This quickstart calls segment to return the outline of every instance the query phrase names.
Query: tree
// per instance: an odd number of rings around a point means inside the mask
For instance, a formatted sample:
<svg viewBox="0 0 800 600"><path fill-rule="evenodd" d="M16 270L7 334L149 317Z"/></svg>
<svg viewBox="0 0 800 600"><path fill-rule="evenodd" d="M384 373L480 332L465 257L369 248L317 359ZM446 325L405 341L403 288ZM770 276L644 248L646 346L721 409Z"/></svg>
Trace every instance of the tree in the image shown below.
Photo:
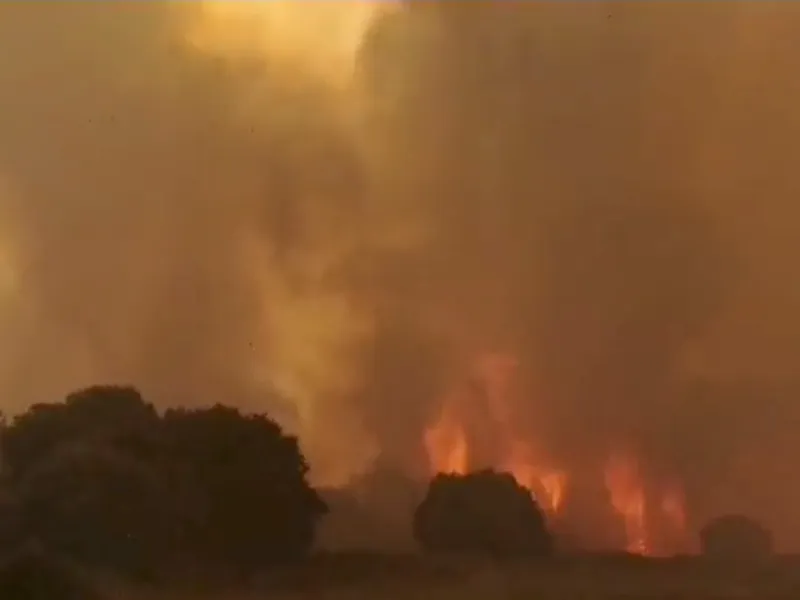
<svg viewBox="0 0 800 600"><path fill-rule="evenodd" d="M89 387L69 394L64 402L35 404L26 411L13 419L3 431L2 442L2 456L9 475L12 480L20 479L41 460L45 459L59 446L76 442L113 446L125 452L149 458L157 451L159 417L153 405L146 403L134 387L103 385Z"/></svg>
<svg viewBox="0 0 800 600"><path fill-rule="evenodd" d="M766 558L772 554L773 542L771 532L755 520L741 515L727 515L713 519L702 528L700 532L701 545L703 554L711 558L730 560L756 560Z"/></svg>
<svg viewBox="0 0 800 600"><path fill-rule="evenodd" d="M110 447L87 443L77 442L59 446L25 475L17 487L24 533L37 540L48 550L88 565L114 569L122 573L139 577L152 576L163 562L168 559L178 537L180 517L173 503L168 482L156 467Z"/></svg>
<svg viewBox="0 0 800 600"><path fill-rule="evenodd" d="M158 564L170 569L176 560L249 572L279 561L303 557L312 547L316 520L327 508L305 479L308 468L295 438L284 434L279 425L264 415L247 415L220 405L201 410L171 410L161 416L132 387L96 386L69 395L63 404L38 404L14 419L4 432L1 445L10 470L3 491L8 497L0 521L9 538L34 538L47 550L88 565L110 567L128 574L153 574Z"/></svg>
<svg viewBox="0 0 800 600"><path fill-rule="evenodd" d="M550 555L553 550L553 540L547 528L544 516L529 490L519 485L511 474L487 470L464 475L439 474L431 481L426 496L415 512L413 525L415 537L425 551L440 553L459 553L500 556L507 555Z"/></svg>
<svg viewBox="0 0 800 600"><path fill-rule="evenodd" d="M278 424L263 415L244 415L235 409L217 405L209 409L193 410L169 410L164 417L164 433L171 461L181 467L197 497L202 498L199 518L189 536L192 544L205 560L246 572L251 571L267 564L302 558L312 550L316 520L328 511L326 505L306 480L308 467L295 438L284 434Z"/></svg>
<svg viewBox="0 0 800 600"><path fill-rule="evenodd" d="M9 544L24 538L37 539L47 549L91 565L115 568L126 573L139 575L149 572L171 546L173 526L178 522L170 505L170 495L158 461L160 436L158 415L153 406L145 402L135 388L127 386L94 386L70 393L63 403L36 404L3 428L2 449L5 469L3 482L7 499L4 504L3 519Z"/></svg>
<svg viewBox="0 0 800 600"><path fill-rule="evenodd" d="M25 532L22 517L22 508L17 494L6 486L0 483L0 556L15 549L24 541Z"/></svg>

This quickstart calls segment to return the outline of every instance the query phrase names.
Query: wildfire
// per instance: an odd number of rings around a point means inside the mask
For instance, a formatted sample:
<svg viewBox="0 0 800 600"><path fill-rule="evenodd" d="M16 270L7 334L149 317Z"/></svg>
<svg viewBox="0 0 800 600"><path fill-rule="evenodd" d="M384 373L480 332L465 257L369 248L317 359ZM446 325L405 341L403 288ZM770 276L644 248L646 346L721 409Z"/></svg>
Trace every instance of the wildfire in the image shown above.
<svg viewBox="0 0 800 600"><path fill-rule="evenodd" d="M612 506L623 519L627 541L626 550L632 553L645 555L649 553L645 515L645 494L639 476L637 463L630 459L618 456L613 458L608 462L605 472L605 480Z"/></svg>
<svg viewBox="0 0 800 600"><path fill-rule="evenodd" d="M465 431L459 422L455 419L446 404L439 420L425 432L425 444L429 460L435 472L464 474L467 470L469 460L468 445Z"/></svg>
<svg viewBox="0 0 800 600"><path fill-rule="evenodd" d="M566 473L546 466L536 458L529 445L516 438L512 425L513 420L508 399L511 392L511 381L518 364L514 358L503 355L485 355L476 360L468 376L478 381L484 391L483 398L493 421L480 426L496 428L501 447L493 448L497 455L491 466L511 473L520 484L531 490L544 510L551 513L557 512L562 502L567 479ZM459 417L459 408L463 403L475 401L475 396L456 387L444 400L439 418L426 430L424 440L432 472L464 473L475 466L474 459L470 454L470 446L467 428Z"/></svg>
<svg viewBox="0 0 800 600"><path fill-rule="evenodd" d="M479 358L443 399L438 417L426 430L424 440L431 471L463 474L475 468L490 467L511 473L520 484L531 490L543 510L551 517L561 517L567 513L562 510L569 479L569 473L542 459L547 456L531 439L522 439L514 425L513 403L513 378L518 365L515 359L500 355L487 355ZM610 457L605 466L603 475L611 506L624 525L627 552L642 555L667 554L681 547L685 540L684 500L681 487L674 482L669 486L645 486L639 461L631 454L618 453ZM477 402L486 410L476 412L470 410Z"/></svg>
<svg viewBox="0 0 800 600"><path fill-rule="evenodd" d="M519 483L532 491L543 509L551 513L557 513L561 505L567 481L566 473L561 471L545 467L537 461L532 456L528 445L514 440L511 445L511 450L507 461L500 465L502 469L511 473Z"/></svg>
<svg viewBox="0 0 800 600"><path fill-rule="evenodd" d="M631 553L646 555L662 553L664 549L654 542L654 536L650 526L654 523L660 523L673 538L681 538L685 532L685 523L684 500L679 486L674 485L658 493L652 492L649 499L640 476L638 462L628 457L618 455L611 458L606 465L605 480L612 506L624 521L627 542L626 550ZM662 540L662 545L666 541L668 545L676 540Z"/></svg>

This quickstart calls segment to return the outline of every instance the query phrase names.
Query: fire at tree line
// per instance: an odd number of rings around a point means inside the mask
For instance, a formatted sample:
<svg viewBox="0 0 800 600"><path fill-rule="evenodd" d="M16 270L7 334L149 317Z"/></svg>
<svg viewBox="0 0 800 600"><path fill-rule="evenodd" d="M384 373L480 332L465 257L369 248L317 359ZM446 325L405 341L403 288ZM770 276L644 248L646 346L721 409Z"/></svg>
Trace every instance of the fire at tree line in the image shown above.
<svg viewBox="0 0 800 600"><path fill-rule="evenodd" d="M264 415L250 415L222 405L201 409L171 409L161 414L132 387L96 386L70 394L64 402L34 405L22 414L4 422L2 434L3 469L0 502L0 549L6 557L18 556L20 548L32 548L90 568L99 568L142 579L180 571L213 569L246 576L273 566L299 562L314 553L316 533L337 501L333 495L328 501L306 481L307 465L296 438L286 434L276 422ZM417 546L427 554L500 558L520 556L546 558L559 553L559 541L549 528L547 512L538 505L534 495L509 473L488 470L462 474L437 474L416 500L409 523ZM722 515L698 532L703 553L724 558L759 558L771 554L771 534L746 516Z"/></svg>

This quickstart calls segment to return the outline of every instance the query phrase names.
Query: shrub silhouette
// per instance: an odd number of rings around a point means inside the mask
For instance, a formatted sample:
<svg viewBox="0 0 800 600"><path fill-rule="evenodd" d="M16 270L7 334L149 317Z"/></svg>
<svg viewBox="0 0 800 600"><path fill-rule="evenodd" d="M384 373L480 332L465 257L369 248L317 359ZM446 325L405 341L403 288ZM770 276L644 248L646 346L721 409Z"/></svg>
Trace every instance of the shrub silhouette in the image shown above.
<svg viewBox="0 0 800 600"><path fill-rule="evenodd" d="M167 570L173 562L180 566L213 565L229 572L250 572L277 562L305 557L312 547L317 519L327 507L306 480L307 466L296 439L283 433L279 425L264 415L247 415L220 405L207 409L167 411L162 417L132 387L96 386L69 395L64 403L36 405L4 426L1 449L8 469L3 480L7 537L38 540L46 551L90 566L97 565L140 576L152 574L158 564Z"/></svg>
<svg viewBox="0 0 800 600"><path fill-rule="evenodd" d="M702 551L704 555L711 558L729 560L757 560L769 557L772 553L772 537L771 532L756 521L748 517L740 515L726 515L712 520L701 529L700 536Z"/></svg>
<svg viewBox="0 0 800 600"><path fill-rule="evenodd" d="M439 474L431 481L426 496L415 511L413 524L415 538L425 551L435 553L450 553L501 556L526 555L544 556L553 553L553 543L542 512L528 489L520 486L510 474L486 470L465 475Z"/></svg>

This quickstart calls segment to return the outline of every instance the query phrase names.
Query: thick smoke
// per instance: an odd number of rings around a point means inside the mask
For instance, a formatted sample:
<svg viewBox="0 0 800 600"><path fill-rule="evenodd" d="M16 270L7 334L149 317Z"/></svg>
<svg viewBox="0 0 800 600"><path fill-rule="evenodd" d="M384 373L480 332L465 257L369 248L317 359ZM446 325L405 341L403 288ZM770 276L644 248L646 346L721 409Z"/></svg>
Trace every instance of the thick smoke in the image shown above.
<svg viewBox="0 0 800 600"><path fill-rule="evenodd" d="M490 352L516 356L520 380L510 420L593 499L602 487L601 461L617 451L634 454L651 481L682 481L692 519L732 510L748 511L784 532L784 544L800 546L800 518L792 512L800 494L784 458L797 451L794 358L800 344L799 291L792 269L800 253L795 234L795 176L790 169L800 122L795 74L800 58L792 42L800 31L800 9L790 4L540 4L413 3L378 15L364 38L348 84L324 78L320 61L303 62L275 41L253 52L212 52L190 35L199 13L192 5L140 4L0 6L0 176L3 300L0 385L8 408L15 409L97 380L131 380L161 404L223 401L275 412L300 433L317 475L330 480L356 474L379 450L387 461L417 475L424 467L423 429L435 418L441 398L470 362Z"/></svg>
<svg viewBox="0 0 800 600"><path fill-rule="evenodd" d="M345 114L335 92L311 70L277 60L219 58L190 41L202 14L196 6L148 3L140 5L7 5L0 8L0 170L9 190L2 202L7 259L15 278L6 297L8 321L2 336L4 354L3 395L8 409L62 396L69 389L95 381L132 381L157 402L192 404L222 402L270 410L302 432L318 421L342 434L355 418L321 404L311 405L313 394L323 389L334 401L347 381L349 344L367 331L334 278L340 262L359 248L363 176ZM324 430L308 443L327 448Z"/></svg>
<svg viewBox="0 0 800 600"><path fill-rule="evenodd" d="M484 4L463 5L415 5L386 19L375 29L363 61L377 98L384 89L403 91L376 106L373 126L393 144L388 165L405 165L404 173L377 177L381 193L412 197L437 225L416 257L416 267L397 270L394 294L404 299L394 315L410 311L421 330L449 328L445 337L467 352L500 350L518 355L528 386L515 405L521 435L545 448L550 460L571 472L584 498L595 498L602 485L602 463L618 452L637 457L651 483L680 480L686 487L691 517L701 519L720 510L752 511L796 532L800 520L787 514L798 487L766 471L786 449L798 410L770 389L769 379L793 377L792 368L764 370L766 355L780 357L785 349L752 335L758 327L798 329L791 311L764 315L795 296L786 269L798 246L779 222L792 217L784 171L797 120L789 99L798 93L785 83L798 57L783 47L800 13L787 7L607 5L494 7ZM728 379L733 375L756 378L756 383L709 384L698 393L691 382L696 376ZM752 286L768 286L771 296L754 297ZM776 245L783 247L767 260L765 247Z"/></svg>

